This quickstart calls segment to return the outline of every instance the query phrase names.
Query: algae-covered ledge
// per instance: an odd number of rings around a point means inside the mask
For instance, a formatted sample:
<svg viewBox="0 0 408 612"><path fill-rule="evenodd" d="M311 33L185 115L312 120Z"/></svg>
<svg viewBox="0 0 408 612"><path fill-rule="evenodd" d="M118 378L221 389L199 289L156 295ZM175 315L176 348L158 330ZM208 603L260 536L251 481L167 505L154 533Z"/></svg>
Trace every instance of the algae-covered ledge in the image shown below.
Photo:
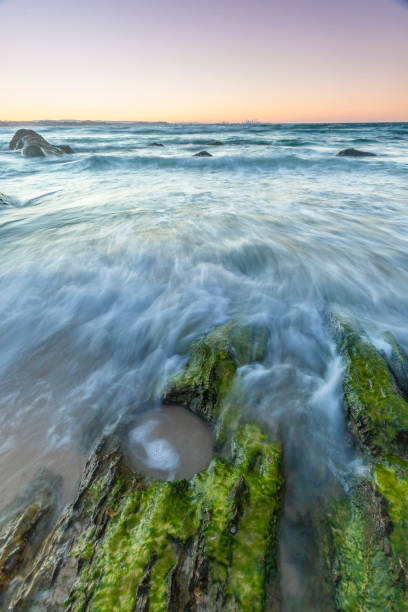
<svg viewBox="0 0 408 612"><path fill-rule="evenodd" d="M346 367L344 382L344 405L352 439L365 461L366 475L356 476L349 491L336 502L332 501L327 513L326 523L329 535L332 567L336 577L335 594L338 609L347 611L362 610L385 610L396 611L408 609L408 540L407 536L408 518L408 405L404 398L404 390L408 382L404 377L408 370L408 359L390 334L385 335L391 349L387 355L379 352L360 328L348 320L333 316L330 325Z"/></svg>
<svg viewBox="0 0 408 612"><path fill-rule="evenodd" d="M16 588L11 585L8 594L10 604L16 609L119 610L263 610L271 582L278 580L277 539L282 490L280 443L270 440L256 424L242 421L242 405L227 401L238 366L263 358L267 337L265 330L229 323L214 330L194 344L190 358L183 371L169 384L165 400L188 407L210 423L215 430L217 451L208 468L188 480L165 482L152 480L128 469L122 453L120 440L114 436L101 441L88 461L74 504L66 509L36 557L23 582Z"/></svg>

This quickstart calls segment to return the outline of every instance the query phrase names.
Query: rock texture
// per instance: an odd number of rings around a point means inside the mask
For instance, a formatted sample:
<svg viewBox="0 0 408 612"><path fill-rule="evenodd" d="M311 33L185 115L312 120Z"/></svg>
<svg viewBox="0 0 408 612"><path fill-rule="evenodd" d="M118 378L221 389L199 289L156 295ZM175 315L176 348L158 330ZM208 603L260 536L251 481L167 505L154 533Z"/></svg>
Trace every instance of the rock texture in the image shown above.
<svg viewBox="0 0 408 612"><path fill-rule="evenodd" d="M341 151L337 154L337 156L348 157L376 157L376 154L359 150L352 148L348 148Z"/></svg>
<svg viewBox="0 0 408 612"><path fill-rule="evenodd" d="M51 144L39 134L33 130L25 129L19 129L14 135L9 144L10 150L21 150L21 154L25 157L43 157L51 155L59 155L73 153L72 148L68 145L61 145L57 146Z"/></svg>
<svg viewBox="0 0 408 612"><path fill-rule="evenodd" d="M263 356L267 335L263 329L243 328L231 323L213 331L194 345L191 357L185 368L169 385L168 397L189 407L215 426L219 450L207 469L189 480L166 482L151 480L128 469L122 451L121 440L114 435L104 439L97 445L85 468L76 499L64 512L35 557L23 582L10 587L7 595L12 610L92 610L105 611L164 610L179 611L263 610L271 585L277 578L277 554L276 547L282 480L280 469L281 450L279 444L270 441L256 424L241 422L242 407L228 402L238 366Z"/></svg>

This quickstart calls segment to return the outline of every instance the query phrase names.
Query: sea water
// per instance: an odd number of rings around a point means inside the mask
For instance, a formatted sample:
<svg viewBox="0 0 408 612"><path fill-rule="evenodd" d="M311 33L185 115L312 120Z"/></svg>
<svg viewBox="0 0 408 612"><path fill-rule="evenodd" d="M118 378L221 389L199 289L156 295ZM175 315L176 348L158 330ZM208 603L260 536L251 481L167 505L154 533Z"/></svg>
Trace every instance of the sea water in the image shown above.
<svg viewBox="0 0 408 612"><path fill-rule="evenodd" d="M329 472L346 487L349 472L360 468L347 443L341 395L343 365L325 325L327 313L334 310L356 319L378 343L386 329L392 332L403 347L408 350L408 124L330 124L306 125L238 124L46 123L29 125L54 144L71 144L74 155L27 160L7 146L19 124L0 124L0 189L13 203L0 209L0 499L3 507L28 483L41 466L47 466L64 476L64 501L69 500L92 442L145 401L185 364L193 339L230 319L269 327L269 343L265 362L242 367L238 373L245 393L247 414L284 440L287 486L282 536L283 590L301 601L305 583L296 561L296 547L288 546L291 519L317 492L321 469ZM377 157L356 159L336 157L338 151L348 146L376 153ZM200 150L208 150L213 157L193 157Z"/></svg>

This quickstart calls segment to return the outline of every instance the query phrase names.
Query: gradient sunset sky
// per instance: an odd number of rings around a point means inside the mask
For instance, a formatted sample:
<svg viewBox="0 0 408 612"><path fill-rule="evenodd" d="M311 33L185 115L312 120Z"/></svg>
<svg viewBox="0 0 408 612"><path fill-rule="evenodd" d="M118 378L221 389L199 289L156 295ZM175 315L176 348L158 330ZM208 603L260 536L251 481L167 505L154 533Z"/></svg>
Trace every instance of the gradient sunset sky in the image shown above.
<svg viewBox="0 0 408 612"><path fill-rule="evenodd" d="M408 120L408 2L392 0L7 0L0 0L0 23L1 83L0 120L60 119L202 121L240 121L248 119L277 122L318 121L365 121Z"/></svg>

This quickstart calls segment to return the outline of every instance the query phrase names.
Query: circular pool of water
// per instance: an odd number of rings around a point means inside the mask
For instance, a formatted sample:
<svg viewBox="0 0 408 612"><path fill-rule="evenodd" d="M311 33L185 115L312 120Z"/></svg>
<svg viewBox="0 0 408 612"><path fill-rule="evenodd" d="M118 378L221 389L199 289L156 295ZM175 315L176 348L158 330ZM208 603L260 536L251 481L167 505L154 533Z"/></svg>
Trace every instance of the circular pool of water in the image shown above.
<svg viewBox="0 0 408 612"><path fill-rule="evenodd" d="M211 429L206 422L199 417L183 407L170 405L146 412L134 420L130 425L127 433L126 442L128 460L130 467L136 471L140 471L150 477L168 481L184 478L189 479L195 474L207 468L213 456L213 437Z"/></svg>

